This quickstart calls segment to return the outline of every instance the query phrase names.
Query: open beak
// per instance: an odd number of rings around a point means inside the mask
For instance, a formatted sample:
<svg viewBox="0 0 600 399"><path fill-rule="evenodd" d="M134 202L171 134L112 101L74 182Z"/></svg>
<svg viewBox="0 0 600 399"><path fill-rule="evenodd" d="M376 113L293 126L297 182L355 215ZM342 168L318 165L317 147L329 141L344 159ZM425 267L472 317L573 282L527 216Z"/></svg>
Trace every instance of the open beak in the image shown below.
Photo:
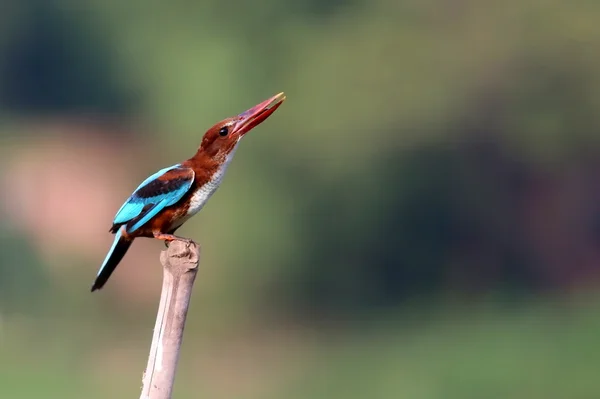
<svg viewBox="0 0 600 399"><path fill-rule="evenodd" d="M261 123L269 117L283 102L286 98L283 92L282 92L260 103L246 111L238 115L234 124L232 133L238 134L241 137L253 128Z"/></svg>

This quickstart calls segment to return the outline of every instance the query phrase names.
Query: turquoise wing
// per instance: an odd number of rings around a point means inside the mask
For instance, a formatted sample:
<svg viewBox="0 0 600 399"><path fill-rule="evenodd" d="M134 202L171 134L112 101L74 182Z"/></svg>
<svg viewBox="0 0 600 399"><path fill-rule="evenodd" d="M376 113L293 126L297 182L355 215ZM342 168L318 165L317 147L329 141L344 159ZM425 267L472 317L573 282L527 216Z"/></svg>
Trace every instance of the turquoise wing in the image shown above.
<svg viewBox="0 0 600 399"><path fill-rule="evenodd" d="M118 211L113 221L114 226L121 225L127 223L131 224L126 228L129 234L138 229L159 213L163 209L176 203L188 192L192 185L195 177L194 171L190 168L182 167L178 164L161 170L144 180Z"/></svg>

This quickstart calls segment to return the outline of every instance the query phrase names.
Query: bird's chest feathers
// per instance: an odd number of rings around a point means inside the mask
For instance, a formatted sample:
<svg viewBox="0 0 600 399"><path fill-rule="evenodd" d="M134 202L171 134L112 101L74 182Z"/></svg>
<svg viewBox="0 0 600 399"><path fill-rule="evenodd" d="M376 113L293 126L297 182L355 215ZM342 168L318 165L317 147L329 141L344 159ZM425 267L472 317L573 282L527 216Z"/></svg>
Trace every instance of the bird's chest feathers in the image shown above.
<svg viewBox="0 0 600 399"><path fill-rule="evenodd" d="M219 166L212 176L210 180L199 187L196 190L193 194L190 200L190 204L187 212L187 216L190 217L194 215L201 210L208 200L214 193L220 185L226 171L232 159L236 149L234 148L227 157L225 161Z"/></svg>

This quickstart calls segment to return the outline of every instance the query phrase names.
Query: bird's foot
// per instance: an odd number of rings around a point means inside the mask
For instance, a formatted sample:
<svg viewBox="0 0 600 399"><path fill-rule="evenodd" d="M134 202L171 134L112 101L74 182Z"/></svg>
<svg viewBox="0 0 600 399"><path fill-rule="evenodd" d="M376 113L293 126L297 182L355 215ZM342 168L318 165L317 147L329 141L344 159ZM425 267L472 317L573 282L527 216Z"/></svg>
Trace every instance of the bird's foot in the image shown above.
<svg viewBox="0 0 600 399"><path fill-rule="evenodd" d="M191 239L178 236L172 234L154 233L154 238L164 241L167 248L169 247L170 242L175 241L180 241L184 242L188 244L192 243Z"/></svg>

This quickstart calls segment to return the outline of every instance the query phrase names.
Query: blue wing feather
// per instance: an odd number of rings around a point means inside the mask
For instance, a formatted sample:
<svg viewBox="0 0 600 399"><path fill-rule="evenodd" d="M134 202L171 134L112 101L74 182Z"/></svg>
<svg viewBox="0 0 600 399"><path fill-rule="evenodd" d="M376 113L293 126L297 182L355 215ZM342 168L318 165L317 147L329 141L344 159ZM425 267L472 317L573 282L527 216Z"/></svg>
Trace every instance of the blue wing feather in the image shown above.
<svg viewBox="0 0 600 399"><path fill-rule="evenodd" d="M166 193L162 193L149 197L145 197L137 195L140 189L150 184L161 176L170 171L181 167L178 163L177 165L162 169L146 179L137 187L135 191L119 210L116 215L113 222L115 224L124 224L141 215L145 207L152 205L149 209L147 207L143 216L134 225L127 229L129 234L142 226L163 209L174 204L179 201L190 188L194 179L194 174L190 173L190 178L181 181L181 183Z"/></svg>
<svg viewBox="0 0 600 399"><path fill-rule="evenodd" d="M128 233L130 233L136 230L147 222L165 207L167 205L164 205L165 200L162 200L156 204L146 212L142 218L138 221L130 228L127 229Z"/></svg>
<svg viewBox="0 0 600 399"><path fill-rule="evenodd" d="M135 197L135 192L157 178L169 171L179 167L181 165L177 164L170 167L164 168L145 179L136 189L129 199L124 203L116 214L113 221L114 224L120 224L125 223L138 216L141 212L147 203L146 203Z"/></svg>

